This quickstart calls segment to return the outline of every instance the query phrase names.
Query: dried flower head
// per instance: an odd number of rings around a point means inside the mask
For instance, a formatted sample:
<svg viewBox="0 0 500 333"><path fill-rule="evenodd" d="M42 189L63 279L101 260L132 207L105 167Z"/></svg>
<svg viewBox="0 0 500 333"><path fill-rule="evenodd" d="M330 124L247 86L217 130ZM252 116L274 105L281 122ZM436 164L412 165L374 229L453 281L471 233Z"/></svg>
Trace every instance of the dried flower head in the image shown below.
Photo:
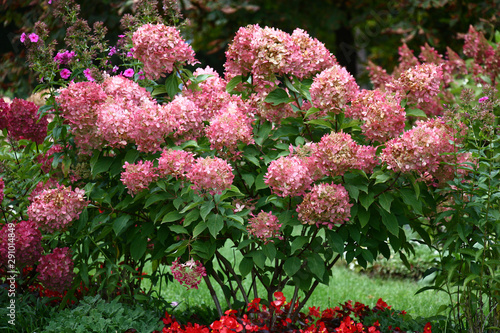
<svg viewBox="0 0 500 333"><path fill-rule="evenodd" d="M264 245L269 242L273 242L273 238L284 239L281 235L280 229L282 225L279 222L278 218L270 212L261 211L257 216L251 215L252 217L249 219L249 223L247 227L247 230L249 234L263 241L264 241Z"/></svg>

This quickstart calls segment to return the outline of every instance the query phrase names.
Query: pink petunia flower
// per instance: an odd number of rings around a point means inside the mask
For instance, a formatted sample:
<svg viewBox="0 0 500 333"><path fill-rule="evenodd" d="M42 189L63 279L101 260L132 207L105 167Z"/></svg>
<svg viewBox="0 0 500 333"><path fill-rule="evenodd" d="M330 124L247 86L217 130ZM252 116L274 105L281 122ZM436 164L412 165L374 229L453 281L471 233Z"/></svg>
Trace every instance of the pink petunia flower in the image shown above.
<svg viewBox="0 0 500 333"><path fill-rule="evenodd" d="M33 33L32 33L28 36L29 38L32 43L36 43L38 41L39 37L37 34Z"/></svg>
<svg viewBox="0 0 500 333"><path fill-rule="evenodd" d="M24 33L22 33L20 37L20 40L23 44L25 42L26 38L26 34Z"/></svg>
<svg viewBox="0 0 500 333"><path fill-rule="evenodd" d="M60 73L61 78L66 79L70 78L71 72L70 70L65 68L66 69L62 69Z"/></svg>
<svg viewBox="0 0 500 333"><path fill-rule="evenodd" d="M123 76L130 78L132 78L134 75L134 70L131 68L127 69L126 69L123 74Z"/></svg>

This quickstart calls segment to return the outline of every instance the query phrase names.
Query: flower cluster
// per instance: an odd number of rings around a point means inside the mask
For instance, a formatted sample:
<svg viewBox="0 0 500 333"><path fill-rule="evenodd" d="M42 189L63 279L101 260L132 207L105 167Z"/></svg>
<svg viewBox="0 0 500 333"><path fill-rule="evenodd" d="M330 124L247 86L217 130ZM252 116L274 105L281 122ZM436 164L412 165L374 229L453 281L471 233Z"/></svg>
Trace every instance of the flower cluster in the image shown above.
<svg viewBox="0 0 500 333"><path fill-rule="evenodd" d="M478 76L481 74L489 75L492 82L495 82L497 75L500 74L500 49L498 46L496 50L490 44L482 32L478 32L473 26L470 26L468 33L463 36L465 41L463 51L465 55L474 59L472 67L475 75Z"/></svg>
<svg viewBox="0 0 500 333"><path fill-rule="evenodd" d="M47 134L47 130L48 122L46 117L39 117L38 112L38 106L32 102L17 98L14 98L9 108L5 108L5 103L3 112L7 114L6 121L7 119L7 128L11 137L16 140L25 139L30 140L40 145L44 140Z"/></svg>
<svg viewBox="0 0 500 333"><path fill-rule="evenodd" d="M432 98L438 94L440 90L440 85L443 79L443 70L441 65L437 65L430 63L417 65L408 69L402 73L398 79L387 85L389 89L407 97L410 103L420 103L425 102L429 103L433 101Z"/></svg>
<svg viewBox="0 0 500 333"><path fill-rule="evenodd" d="M0 130L2 130L6 128L8 128L8 116L10 112L10 104L6 102L3 98L0 98Z"/></svg>
<svg viewBox="0 0 500 333"><path fill-rule="evenodd" d="M183 264L179 263L179 257L172 263L171 270L172 274L175 279L182 285L184 284L188 289L198 289L198 285L201 283L201 278L207 275L206 272L205 267L198 261L191 259Z"/></svg>
<svg viewBox="0 0 500 333"><path fill-rule="evenodd" d="M298 217L304 224L317 225L315 226L326 225L330 230L337 224L342 224L349 220L350 216L350 209L353 205L349 203L349 196L346 190L342 185L334 184L326 184L322 183L313 186L310 192L305 195L302 203L297 206Z"/></svg>
<svg viewBox="0 0 500 333"><path fill-rule="evenodd" d="M161 113L163 116L164 122L173 132L173 138L177 139L177 143L188 140L196 139L203 133L204 121L209 120L205 117L207 112L202 112L192 100L182 95L177 95L172 102L161 106Z"/></svg>
<svg viewBox="0 0 500 333"><path fill-rule="evenodd" d="M314 165L322 174L332 176L340 176L350 170L359 169L370 173L378 163L375 153L376 148L371 146L360 146L353 140L349 134L342 132L336 133L334 132L329 134L324 135L319 142L311 147L312 152L311 157L314 161Z"/></svg>
<svg viewBox="0 0 500 333"><path fill-rule="evenodd" d="M3 178L0 178L0 206L4 198L4 190L5 186Z"/></svg>
<svg viewBox="0 0 500 333"><path fill-rule="evenodd" d="M334 65L317 75L314 79L310 89L313 106L321 110L321 111L313 115L316 117L321 117L326 116L329 111L338 114L344 108L357 96L359 88L354 78L345 68L338 65Z"/></svg>
<svg viewBox="0 0 500 333"><path fill-rule="evenodd" d="M234 103L229 103L210 121L210 125L206 129L206 134L211 144L211 148L221 152L225 149L232 155L237 154L238 144L240 142L248 145L254 143L252 128L251 124L252 119L238 109L238 106Z"/></svg>
<svg viewBox="0 0 500 333"><path fill-rule="evenodd" d="M36 195L27 210L28 216L37 223L42 231L50 233L60 230L65 230L72 221L78 219L79 215L88 204L84 197L85 191L76 187L74 191L69 187L58 184L56 188L48 189L43 190L40 194Z"/></svg>
<svg viewBox="0 0 500 333"><path fill-rule="evenodd" d="M0 265L7 265L9 239L12 239L11 231L13 231L15 238L14 242L15 246L15 259L16 267L20 268L29 265L36 264L40 258L43 251L43 248L41 243L42 239L42 235L37 225L34 221L22 221L14 225L15 230L10 229L8 224L4 224L2 229L0 231Z"/></svg>
<svg viewBox="0 0 500 333"><path fill-rule="evenodd" d="M231 166L224 160L217 157L208 157L204 158L200 158L196 159L192 167L187 174L187 179L193 183L192 189L199 192L200 190L207 191L211 194L220 194L225 190L231 187L234 177Z"/></svg>
<svg viewBox="0 0 500 333"><path fill-rule="evenodd" d="M454 173L454 166L446 164L455 162L462 163L467 159L467 155L463 154L456 156L457 162L453 154L457 149L452 142L456 141L454 136L457 132L439 118L435 118L424 122L420 120L414 128L406 132L401 136L388 141L380 157L383 163L387 164L388 168L392 169L397 172L410 172L414 171L426 179L434 180L436 177L439 182L445 182L453 177Z"/></svg>
<svg viewBox="0 0 500 333"><path fill-rule="evenodd" d="M401 107L399 98L389 93L378 90L362 90L352 102L350 107L346 111L346 116L357 119L361 119L364 123L361 127L365 136L369 139L374 141L383 142L389 139L397 136L404 130L406 117L405 109Z"/></svg>
<svg viewBox="0 0 500 333"><path fill-rule="evenodd" d="M98 120L98 114L97 107L106 100L107 96L104 92L101 86L93 82L80 82L78 83L70 83L66 88L61 90L59 96L56 97L56 101L59 105L62 117L71 126L71 130L74 136L75 144L84 152L88 152L93 149L102 147L103 139L96 125Z"/></svg>
<svg viewBox="0 0 500 333"><path fill-rule="evenodd" d="M263 90L268 91L269 87L274 87L278 82L276 77L286 74L292 74L302 78L309 77L336 63L336 59L321 42L310 37L304 30L296 29L291 35L280 30L268 27L262 28L258 25L251 25L240 28L226 51L226 60L225 67L227 80L235 76L252 74L253 78L252 82L257 91Z"/></svg>
<svg viewBox="0 0 500 333"><path fill-rule="evenodd" d="M192 167L195 161L194 157L192 153L181 150L165 149L158 160L158 164L157 171L160 177L172 176L176 178L184 178Z"/></svg>
<svg viewBox="0 0 500 333"><path fill-rule="evenodd" d="M197 63L193 50L180 35L179 31L174 27L166 26L162 24L145 24L137 29L134 33L132 38L133 46L133 56L144 64L144 72L147 78L152 79L157 79L161 77L166 73L172 72L176 63L182 63L186 62L193 65Z"/></svg>
<svg viewBox="0 0 500 333"><path fill-rule="evenodd" d="M247 228L248 233L253 236L262 240L265 244L269 242L273 242L272 238L277 238L282 239L280 229L282 225L279 222L278 218L270 212L261 211L256 217L252 214L252 218L249 219L249 224Z"/></svg>
<svg viewBox="0 0 500 333"><path fill-rule="evenodd" d="M48 289L62 293L70 288L73 280L74 274L73 269L74 265L69 248L65 247L66 248L56 248L49 254L45 255L40 258L40 262L37 268L38 276L38 280Z"/></svg>
<svg viewBox="0 0 500 333"><path fill-rule="evenodd" d="M313 181L310 168L308 161L297 156L288 156L286 157L281 157L271 162L264 177L266 183L271 189L272 193L282 197L303 195L307 189L309 189Z"/></svg>
<svg viewBox="0 0 500 333"><path fill-rule="evenodd" d="M127 187L128 191L132 196L138 193L147 188L152 182L157 180L158 176L152 162L150 161L140 161L134 164L130 164L126 161L123 167L126 170L121 173L121 180L123 184Z"/></svg>

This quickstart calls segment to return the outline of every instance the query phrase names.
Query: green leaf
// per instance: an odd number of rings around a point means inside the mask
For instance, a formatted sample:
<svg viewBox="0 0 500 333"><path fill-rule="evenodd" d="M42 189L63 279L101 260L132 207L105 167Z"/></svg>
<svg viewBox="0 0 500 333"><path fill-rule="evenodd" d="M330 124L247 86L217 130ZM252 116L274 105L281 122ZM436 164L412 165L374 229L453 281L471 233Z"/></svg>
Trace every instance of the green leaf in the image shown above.
<svg viewBox="0 0 500 333"><path fill-rule="evenodd" d="M181 210L180 213L184 213L200 205L205 201L201 200L200 201L196 201L190 204Z"/></svg>
<svg viewBox="0 0 500 333"><path fill-rule="evenodd" d="M382 193L379 197L379 202L382 208L386 210L389 214L390 212L390 210L391 204L394 199L394 198L390 193L386 192L384 193Z"/></svg>
<svg viewBox="0 0 500 333"><path fill-rule="evenodd" d="M268 121L266 121L262 124L261 124L257 134L254 139L256 144L261 145L269 136L270 131L271 133L272 127L272 123Z"/></svg>
<svg viewBox="0 0 500 333"><path fill-rule="evenodd" d="M265 263L266 257L262 251L257 251L252 253L253 260L254 262L259 268L264 269L265 267Z"/></svg>
<svg viewBox="0 0 500 333"><path fill-rule="evenodd" d="M367 193L369 194L364 194L360 196L360 202L363 207L367 210L368 210L370 206L374 201L374 193L372 192Z"/></svg>
<svg viewBox="0 0 500 333"><path fill-rule="evenodd" d="M168 94L173 99L178 92L179 90L179 79L176 72L174 72L166 79L165 84L165 89Z"/></svg>
<svg viewBox="0 0 500 333"><path fill-rule="evenodd" d="M214 202L212 201L207 201L201 206L200 211L200 216L202 217L203 221L205 221L207 216L212 210L215 206Z"/></svg>
<svg viewBox="0 0 500 333"><path fill-rule="evenodd" d="M420 117L427 118L427 116L423 110L415 108L410 108L412 109L406 109L406 115L409 116Z"/></svg>
<svg viewBox="0 0 500 333"><path fill-rule="evenodd" d="M328 230L327 233L327 237L329 241L329 244L335 252L339 254L343 254L344 252L344 241L342 238L336 231L332 230Z"/></svg>
<svg viewBox="0 0 500 333"><path fill-rule="evenodd" d="M194 221L195 221L199 218L200 214L199 213L199 209L193 209L195 210L191 210L185 217L183 223L184 226L188 226L189 225Z"/></svg>
<svg viewBox="0 0 500 333"><path fill-rule="evenodd" d="M250 189L253 184L255 179L253 175L251 174L243 174L242 177L245 182L248 186Z"/></svg>
<svg viewBox="0 0 500 333"><path fill-rule="evenodd" d="M114 158L105 156L106 157L100 157L93 166L92 168L91 166L92 175L95 176L103 172L107 172L109 169L114 160Z"/></svg>
<svg viewBox="0 0 500 333"><path fill-rule="evenodd" d="M305 118L309 117L311 115L316 113L320 111L321 110L315 107L311 107L306 113L304 117Z"/></svg>
<svg viewBox="0 0 500 333"><path fill-rule="evenodd" d="M128 223L131 217L130 215L120 215L120 216L113 220L113 229L116 235L117 236L118 236L124 231L125 231L128 226L132 224L133 223Z"/></svg>
<svg viewBox="0 0 500 333"><path fill-rule="evenodd" d="M132 242L130 247L130 251L131 255L134 260L140 260L143 256L145 253L147 246L147 239L140 237L136 237Z"/></svg>
<svg viewBox="0 0 500 333"><path fill-rule="evenodd" d="M299 270L301 266L301 261L299 258L295 257L289 257L285 262L283 267L285 271L286 274L290 277L291 277L296 274Z"/></svg>
<svg viewBox="0 0 500 333"><path fill-rule="evenodd" d="M139 151L132 149L129 149L125 155L124 160L123 162L134 163L135 163L139 156Z"/></svg>
<svg viewBox="0 0 500 333"><path fill-rule="evenodd" d="M307 263L309 268L313 274L321 280L323 277L325 270L325 264L323 260L319 254L317 253L313 253L307 257Z"/></svg>
<svg viewBox="0 0 500 333"><path fill-rule="evenodd" d="M276 256L277 251L275 245L271 242L262 246L262 249L267 258L272 261L273 260L277 257Z"/></svg>
<svg viewBox="0 0 500 333"><path fill-rule="evenodd" d="M307 125L308 124L318 125L326 127L330 129L333 129L333 125L328 121L321 119L315 119L307 121Z"/></svg>
<svg viewBox="0 0 500 333"><path fill-rule="evenodd" d="M344 186L348 192L350 196L351 197L357 201L358 201L359 194L359 190L358 187L352 184L347 184L347 182Z"/></svg>
<svg viewBox="0 0 500 333"><path fill-rule="evenodd" d="M208 219L207 222L210 234L215 238L216 238L219 232L224 226L224 222L223 217L219 214L211 214Z"/></svg>
<svg viewBox="0 0 500 333"><path fill-rule="evenodd" d="M152 96L156 96L158 95L167 93L167 91L165 87L166 86L159 86L155 88L154 88L151 94Z"/></svg>
<svg viewBox="0 0 500 333"><path fill-rule="evenodd" d="M195 238L200 234L207 228L207 224L203 222L201 222L194 228L193 233L193 237Z"/></svg>
<svg viewBox="0 0 500 333"><path fill-rule="evenodd" d="M401 194L403 201L408 205L414 209L416 213L420 214L424 214L422 212L422 202L417 199L416 194L415 192L409 189L400 189L399 191Z"/></svg>
<svg viewBox="0 0 500 333"><path fill-rule="evenodd" d="M253 261L251 258L245 257L240 261L239 268L240 274L243 276L245 276L249 274L253 268L254 264L253 265Z"/></svg>
<svg viewBox="0 0 500 333"><path fill-rule="evenodd" d="M399 224L397 219L395 215L389 213L383 209L380 209L378 206L377 208L381 215L383 224L385 225L390 233L397 237L399 234Z"/></svg>
<svg viewBox="0 0 500 333"><path fill-rule="evenodd" d="M161 193L159 194L155 194L151 196L146 200L144 208L146 208L155 203L161 200L166 200L169 195L170 194L165 193Z"/></svg>
<svg viewBox="0 0 500 333"><path fill-rule="evenodd" d="M183 216L182 214L181 214L177 211L172 211L170 212L164 216L161 223L166 223L180 220Z"/></svg>
<svg viewBox="0 0 500 333"><path fill-rule="evenodd" d="M261 173L263 174L259 174L256 178L255 183L256 190L258 190L267 188L269 187L265 184L264 179L265 174Z"/></svg>
<svg viewBox="0 0 500 333"><path fill-rule="evenodd" d="M291 100L288 94L284 89L278 88L268 94L264 101L265 102L273 104L275 106L283 103L287 103L291 101Z"/></svg>
<svg viewBox="0 0 500 333"><path fill-rule="evenodd" d="M187 229L180 225L170 225L169 228L172 232L174 232L178 234L188 234L188 233Z"/></svg>
<svg viewBox="0 0 500 333"><path fill-rule="evenodd" d="M238 75L231 79L226 86L226 92L231 93L237 85L241 83L242 81L242 75Z"/></svg>
<svg viewBox="0 0 500 333"><path fill-rule="evenodd" d="M305 244L309 241L309 237L305 236L298 236L298 237L294 239L291 245L291 254L295 253L298 249L302 249Z"/></svg>
<svg viewBox="0 0 500 333"><path fill-rule="evenodd" d="M360 222L361 228L364 228L368 223L370 219L370 214L367 210L360 208L358 211L357 215Z"/></svg>

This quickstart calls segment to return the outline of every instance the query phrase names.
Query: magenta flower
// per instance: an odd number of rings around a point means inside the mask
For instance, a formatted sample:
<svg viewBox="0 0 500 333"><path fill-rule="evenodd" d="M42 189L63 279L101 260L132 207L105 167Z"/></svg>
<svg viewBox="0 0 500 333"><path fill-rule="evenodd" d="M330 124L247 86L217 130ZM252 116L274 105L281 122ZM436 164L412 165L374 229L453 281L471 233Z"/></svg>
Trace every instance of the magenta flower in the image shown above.
<svg viewBox="0 0 500 333"><path fill-rule="evenodd" d="M127 69L124 71L123 76L130 78L134 76L134 70L130 68L128 69Z"/></svg>
<svg viewBox="0 0 500 333"><path fill-rule="evenodd" d="M32 43L36 43L38 41L39 37L37 34L33 33L32 33L28 36L29 38Z"/></svg>
<svg viewBox="0 0 500 333"><path fill-rule="evenodd" d="M8 125L9 133L15 140L26 139L30 140L39 144L43 142L47 134L47 128L48 122L46 117L39 119L38 111L39 107L32 102L17 98L15 97L10 106L10 111L8 114Z"/></svg>
<svg viewBox="0 0 500 333"><path fill-rule="evenodd" d="M55 248L52 253L46 255L40 258L40 262L36 269L39 274L38 279L46 288L53 291L57 291L62 293L70 288L74 275L73 268L74 270L74 265L69 248L65 247L66 248Z"/></svg>
<svg viewBox="0 0 500 333"><path fill-rule="evenodd" d="M92 69L88 68L83 71L84 76L86 77L88 81L95 81L91 74L91 70Z"/></svg>
<svg viewBox="0 0 500 333"><path fill-rule="evenodd" d="M478 102L481 103L482 103L488 100L489 98L486 96L479 98Z"/></svg>
<svg viewBox="0 0 500 333"><path fill-rule="evenodd" d="M20 40L23 44L25 42L26 38L26 34L24 33L22 33L20 37Z"/></svg>
<svg viewBox="0 0 500 333"><path fill-rule="evenodd" d="M114 53L115 55L117 51L116 47L112 47L108 53L108 57L109 55L110 57L114 55Z"/></svg>
<svg viewBox="0 0 500 333"><path fill-rule="evenodd" d="M54 57L54 61L64 65L64 64L68 64L73 57L75 57L76 53L73 51L65 51L61 52L58 52L56 56Z"/></svg>
<svg viewBox="0 0 500 333"><path fill-rule="evenodd" d="M71 73L71 71L65 68L66 69L62 69L60 73L61 78L66 79L68 79L70 77Z"/></svg>

